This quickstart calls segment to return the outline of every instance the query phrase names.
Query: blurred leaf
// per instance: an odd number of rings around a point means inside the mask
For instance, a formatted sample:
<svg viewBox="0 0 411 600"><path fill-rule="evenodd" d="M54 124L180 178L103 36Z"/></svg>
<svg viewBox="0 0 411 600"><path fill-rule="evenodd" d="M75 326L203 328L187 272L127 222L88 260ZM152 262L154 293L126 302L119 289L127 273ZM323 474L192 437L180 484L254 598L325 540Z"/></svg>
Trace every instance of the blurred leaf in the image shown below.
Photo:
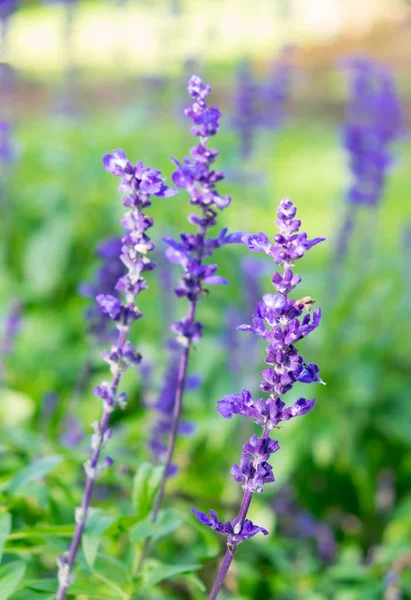
<svg viewBox="0 0 411 600"><path fill-rule="evenodd" d="M0 515L0 564L2 558L3 548L6 540L10 532L11 528L11 515L3 511Z"/></svg>
<svg viewBox="0 0 411 600"><path fill-rule="evenodd" d="M75 526L73 525L40 526L28 529L18 530L11 533L8 539L12 540L19 539L44 537L48 536L55 537L64 537L71 538L74 532Z"/></svg>
<svg viewBox="0 0 411 600"><path fill-rule="evenodd" d="M2 425L6 427L20 425L34 414L35 406L33 399L29 396L21 392L19 392L6 388L0 388L0 420Z"/></svg>
<svg viewBox="0 0 411 600"><path fill-rule="evenodd" d="M104 533L113 522L115 519L110 515L106 513L101 509L90 509L88 516L85 531L82 538L82 548L87 562L90 567L93 567L101 540Z"/></svg>
<svg viewBox="0 0 411 600"><path fill-rule="evenodd" d="M200 569L201 565L192 564L182 565L173 565L158 564L150 566L148 564L146 568L142 573L142 584L146 587L152 587L164 580L169 579L174 576L186 573L189 574L194 571Z"/></svg>
<svg viewBox="0 0 411 600"><path fill-rule="evenodd" d="M8 492L11 494L15 494L18 490L34 480L41 478L47 474L59 464L60 464L64 458L58 455L45 457L36 461L32 464L19 471L13 476L8 485Z"/></svg>
<svg viewBox="0 0 411 600"><path fill-rule="evenodd" d="M149 518L137 524L131 531L131 538L133 542L137 542L148 537L151 537L155 540L168 535L174 531L181 525L182 521L171 511L161 511L156 522L151 524Z"/></svg>
<svg viewBox="0 0 411 600"><path fill-rule="evenodd" d="M163 468L162 466L154 466L144 462L139 468L134 479L132 493L132 504L137 516L142 520L150 513L161 479Z"/></svg>
<svg viewBox="0 0 411 600"><path fill-rule="evenodd" d="M25 564L21 561L17 561L7 564L0 568L0 600L5 600L10 597L13 592L15 591L23 577L26 568Z"/></svg>
<svg viewBox="0 0 411 600"><path fill-rule="evenodd" d="M46 295L51 293L56 287L64 276L70 248L71 240L71 223L67 217L58 217L48 223L39 231L33 234L28 240L25 251L24 264L24 276L30 291L36 295Z"/></svg>

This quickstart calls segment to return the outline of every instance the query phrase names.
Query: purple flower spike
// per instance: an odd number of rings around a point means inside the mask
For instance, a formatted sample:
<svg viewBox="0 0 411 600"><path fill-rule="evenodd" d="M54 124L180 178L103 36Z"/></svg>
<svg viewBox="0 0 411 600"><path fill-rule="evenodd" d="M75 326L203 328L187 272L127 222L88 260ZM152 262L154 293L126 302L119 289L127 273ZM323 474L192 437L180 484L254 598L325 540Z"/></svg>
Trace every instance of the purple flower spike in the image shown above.
<svg viewBox="0 0 411 600"><path fill-rule="evenodd" d="M102 353L103 359L109 364L112 377L110 381L104 381L93 390L94 395L102 400L102 415L100 420L92 424L94 432L91 439L91 457L84 465L86 480L81 506L76 509L75 516L76 526L68 554L58 558L58 581L57 600L65 600L67 593L72 581L72 571L85 529L95 482L102 472L112 466L114 461L109 455L102 456L105 447L110 439L112 432L110 425L111 414L116 408L126 408L127 394L118 391L121 378L130 366L139 364L141 356L127 339L131 323L142 316L142 312L136 305L137 296L148 287L142 273L152 270L156 266L146 255L155 248L146 231L153 226L153 219L144 213L143 209L151 205L150 195L164 198L174 194L165 185L159 171L144 167L142 163L133 166L122 150L117 150L103 158L104 168L115 176L121 178L120 188L126 196L123 203L128 209L121 222L125 231L120 243L116 240L111 240L100 246L99 253L103 258L112 260L116 252L124 266L121 270L117 283L111 282L113 289L108 289L106 293L99 293L96 298L100 310L114 322L118 330L117 342ZM88 285L87 295L95 289L95 285ZM96 281L96 288L100 288L101 281ZM120 293L117 297L113 295L114 290ZM118 264L113 270L118 274ZM109 273L111 281L113 273Z"/></svg>
<svg viewBox="0 0 411 600"><path fill-rule="evenodd" d="M246 518L254 493L261 493L265 485L276 480L268 459L281 448L277 441L270 438L270 432L279 428L280 424L296 417L305 415L315 406L315 399L300 398L288 407L281 397L293 388L296 382L311 383L323 383L318 374L320 369L313 363L306 363L294 344L307 336L320 325L321 310L317 309L310 315L314 300L307 296L300 299L289 298L289 293L301 282L301 277L293 272L294 263L313 247L325 239L321 238L308 239L306 233L300 233L301 222L296 218L296 208L289 199L283 199L278 207L276 224L280 231L274 238L273 245L264 233L243 236L242 240L252 252L262 252L274 258L274 262L283 267L283 274L275 273L272 280L276 293L263 294L262 300L258 301L251 325L240 325L237 329L257 335L267 341L265 362L268 366L261 372L260 391L269 394L267 399L262 398L254 399L250 391L245 389L239 394L227 395L217 402L217 410L225 418L231 419L235 414L248 417L263 428L261 437L254 435L243 447L240 463L232 466L231 472L235 481L241 484L244 494L238 516L231 522L221 523L214 511L210 511L210 517L194 509L194 513L201 522L227 537L227 551L208 599L215 600L232 561L237 544L261 531L266 535L267 530L255 526Z"/></svg>
<svg viewBox="0 0 411 600"><path fill-rule="evenodd" d="M184 112L192 121L191 133L198 138L190 152L183 160L171 159L176 168L171 179L178 188L187 190L191 204L198 209L198 213L190 215L188 221L197 227L195 233L182 233L177 240L167 236L164 240L168 247L165 254L171 263L181 265L182 275L175 291L177 298L186 298L188 302L188 314L171 325L171 330L175 332L177 341L182 347L177 370L177 380L174 391L172 419L169 428L168 446L165 450L155 441L155 452L162 452L162 461L165 467L151 516L152 523L156 521L161 507L170 466L172 462L177 435L181 430L181 418L191 346L201 339L203 326L196 318L197 305L209 292L207 285L223 285L227 283L225 279L217 274L217 265L206 262L216 249L228 244L237 243L240 237L239 233L227 234L227 229L223 229L215 238L209 237L209 229L216 225L218 212L231 204L231 197L219 194L218 185L224 178L225 174L212 168L219 151L208 146L209 138L217 134L221 114L218 108L207 105L211 87L203 82L198 76L193 75L188 82L188 91L194 103ZM139 568L141 566L147 553L148 541L142 552Z"/></svg>

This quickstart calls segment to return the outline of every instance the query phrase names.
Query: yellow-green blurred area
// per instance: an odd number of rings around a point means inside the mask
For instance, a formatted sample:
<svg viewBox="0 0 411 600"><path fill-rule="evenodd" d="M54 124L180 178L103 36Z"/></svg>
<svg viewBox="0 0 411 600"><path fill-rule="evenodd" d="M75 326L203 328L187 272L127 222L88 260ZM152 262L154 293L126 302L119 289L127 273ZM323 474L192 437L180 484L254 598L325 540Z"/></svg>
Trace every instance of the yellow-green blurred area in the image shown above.
<svg viewBox="0 0 411 600"><path fill-rule="evenodd" d="M218 215L218 224L231 230L275 234L276 207L285 195L293 200L309 237L328 237L297 264L303 279L297 297L312 296L324 312L322 326L300 345L306 361L318 363L326 386L298 384L289 397L318 398L314 411L274 432L282 447L272 460L276 481L253 500L249 518L271 532L241 545L220 600L411 600L411 352L411 231L411 115L411 6L404 0L133 0L129 1L23 2L7 22L1 47L0 122L10 124L13 160L0 164L0 341L14 300L22 303L21 325L8 354L0 358L0 548L5 541L0 573L0 599L52 600L56 585L55 558L67 548L83 484L83 464L89 454L90 423L100 416L101 406L91 389L109 376L84 314L92 302L79 294L80 283L91 280L99 262L95 253L98 242L121 234L122 205L117 180L103 170L102 155L122 147L131 161L162 170L169 183L174 168L169 156L181 160L195 143L182 109L190 105L186 81L194 71L213 87L210 102L222 111L221 128L211 144L220 152L215 166L227 174L219 189L232 196L233 204ZM261 369L266 368L264 344L253 345L245 333L234 333L232 311L247 324L253 310L247 303L250 282L244 274L244 260L251 255L244 245L224 247L214 255L228 286L213 286L198 307L199 318L204 324L204 337L191 354L189 373L201 376L201 387L187 395L183 417L197 426L193 436L178 439L175 461L180 472L168 482L164 515L147 569L141 578L130 576L143 539L136 527L146 522L151 500L149 483L136 489L135 473L153 459L148 446L149 432L158 415L149 407L158 397L169 359L170 322L186 313L186 299L176 299L159 274L168 269L174 286L179 279L179 265L165 265L163 237L193 230L186 217L194 210L184 189L172 199L154 199L151 212L158 270L146 274L150 288L138 298L145 317L135 324L132 337L153 377L148 385L141 371L128 373L123 384L129 395L129 408L115 413L110 451L115 465L103 474L94 501L96 520L111 524L104 529L94 525L78 561L71 600L201 600L212 583L224 541L196 522L190 510L215 508L223 521L233 518L242 492L230 474L230 466L240 459L242 445L256 429L238 417L227 421L216 412L216 401L247 386L258 398ZM386 64L394 78L404 115L403 135L390 147L393 159L378 208L361 207L355 214L355 225L343 264L336 266L336 241L349 207L346 197L352 179L342 134L349 89L341 64L345 56L364 56ZM285 120L276 130L256 128L251 156L244 161L234 126L236 76L240 62L248 58L257 84L269 77L271 66L286 46L293 47L291 85ZM257 255L267 268L258 281L261 293L272 292L273 262ZM7 529L5 513L11 514L11 531ZM75 444L64 441L80 431Z"/></svg>

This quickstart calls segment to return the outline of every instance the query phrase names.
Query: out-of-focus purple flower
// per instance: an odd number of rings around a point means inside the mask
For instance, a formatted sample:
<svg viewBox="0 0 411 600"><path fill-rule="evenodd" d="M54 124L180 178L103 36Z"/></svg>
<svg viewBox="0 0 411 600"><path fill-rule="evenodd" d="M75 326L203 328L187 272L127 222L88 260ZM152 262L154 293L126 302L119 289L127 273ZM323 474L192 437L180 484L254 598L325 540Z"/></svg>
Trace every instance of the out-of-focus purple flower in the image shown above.
<svg viewBox="0 0 411 600"><path fill-rule="evenodd" d="M300 507L295 498L293 491L288 488L284 488L275 499L273 505L277 518L279 532L283 535L297 540L306 539L310 539L315 542L318 555L325 563L329 564L333 562L335 558L337 550L337 542L333 530L327 522L318 519L308 511Z"/></svg>
<svg viewBox="0 0 411 600"><path fill-rule="evenodd" d="M169 343L170 356L169 363L164 375L163 384L156 402L151 408L155 411L154 421L150 431L150 436L149 445L153 459L157 462L163 462L166 456L168 436L169 436L172 428L174 403L178 384L178 378L181 350L180 345L175 343ZM195 424L187 422L182 422L179 426L179 434L183 436L189 436L193 434L195 430ZM187 377L186 386L186 391L195 390L201 385L201 379L197 376ZM176 465L170 465L169 470L169 476L174 475L177 471Z"/></svg>
<svg viewBox="0 0 411 600"><path fill-rule="evenodd" d="M262 105L262 111L261 120L264 127L270 129L276 129L283 125L287 115L287 105L289 101L294 68L293 67L293 60L294 48L291 46L286 46L281 52L279 56L274 60L270 68L270 72L261 87Z"/></svg>
<svg viewBox="0 0 411 600"><path fill-rule="evenodd" d="M20 3L19 0L0 0L0 20L4 22L8 20L11 15L18 9Z"/></svg>
<svg viewBox="0 0 411 600"><path fill-rule="evenodd" d="M4 323L4 329L0 347L0 380L2 379L4 371L4 361L13 351L15 341L20 329L21 325L23 310L23 306L22 301L18 300L13 303Z"/></svg>
<svg viewBox="0 0 411 600"><path fill-rule="evenodd" d="M239 65L237 70L234 100L234 115L232 119L232 126L237 132L240 142L240 152L243 159L247 159L252 153L256 131L261 124L261 116L258 103L259 97L259 88L254 79L251 64L249 60L243 60Z"/></svg>
<svg viewBox="0 0 411 600"><path fill-rule="evenodd" d="M121 249L122 243L120 238L109 238L98 245L96 252L97 256L102 260L102 264L97 270L91 283L82 283L79 288L79 292L84 296L94 300L100 294L115 294L115 287L117 282L125 273L125 267L120 258ZM93 302L92 306L84 313L89 324L89 331L98 344L104 343L112 340L115 333L112 321L108 315L100 310L98 304Z"/></svg>
<svg viewBox="0 0 411 600"><path fill-rule="evenodd" d="M347 195L348 201L355 205L377 205L382 195L388 170L393 160L391 145L403 132L403 121L402 112L393 77L387 68L375 61L364 58L351 58L344 61L343 66L349 74L350 96L347 107L343 136L344 145L350 157L350 168L353 180Z"/></svg>
<svg viewBox="0 0 411 600"><path fill-rule="evenodd" d="M12 129L10 124L5 122L0 122L0 163L7 164L11 164L14 160L14 153L12 141Z"/></svg>
<svg viewBox="0 0 411 600"><path fill-rule="evenodd" d="M60 437L60 443L65 447L69 449L76 448L84 439L84 431L78 419L74 416L70 416L64 421L63 426L64 430Z"/></svg>
<svg viewBox="0 0 411 600"><path fill-rule="evenodd" d="M264 485L275 480L272 468L268 461L271 455L279 450L278 442L270 438L270 432L284 422L307 413L314 407L315 399L300 398L289 407L281 398L301 379L305 383L320 382L318 367L312 363L306 363L294 345L316 329L320 323L321 313L320 308L303 316L303 310L310 311L313 301L307 297L297 300L289 298L289 294L302 279L293 272L295 261L303 257L306 252L325 238L308 239L306 233L299 233L301 223L296 217L296 208L289 199L283 199L278 207L276 224L280 232L273 238L273 244L265 234L243 236L243 241L253 252L262 252L274 258L274 262L283 267L283 274L275 273L272 279L276 294L263 294L262 300L258 302L256 312L251 325L240 325L238 329L252 333L268 342L265 361L268 366L261 372L262 380L259 388L269 395L268 399L254 399L246 388L241 394L229 394L217 403L217 409L224 418L230 418L238 414L248 417L264 429L261 437L254 435L243 447L240 464L235 463L231 470L235 480L241 484L244 494L239 513L236 519L230 523L221 523L214 512L210 512L210 517L194 509L194 513L201 522L228 537L228 548L209 597L216 598L232 560L237 543L246 537L235 539L231 537L231 531L240 536L246 531L248 522L246 518L253 494L262 492ZM266 531L258 528L255 532Z"/></svg>

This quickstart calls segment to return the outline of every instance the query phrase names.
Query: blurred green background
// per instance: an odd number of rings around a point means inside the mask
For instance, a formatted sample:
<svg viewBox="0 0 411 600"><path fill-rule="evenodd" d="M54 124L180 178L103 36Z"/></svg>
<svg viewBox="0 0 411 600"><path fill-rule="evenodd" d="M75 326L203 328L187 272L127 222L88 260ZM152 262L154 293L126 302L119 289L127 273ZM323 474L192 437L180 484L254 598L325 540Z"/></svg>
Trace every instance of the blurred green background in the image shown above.
<svg viewBox="0 0 411 600"><path fill-rule="evenodd" d="M222 598L240 600L362 600L411 598L411 353L411 247L405 233L411 225L411 144L407 135L411 108L409 61L411 49L411 8L401 0L349 2L267 0L103 1L72 3L23 3L9 21L2 45L0 120L11 124L14 161L1 164L0 315L4 328L14 301L23 303L21 323L11 351L4 357L0 396L0 546L5 546L0 574L0 599L31 600L53 598L56 556L66 549L73 530L73 511L80 501L91 422L100 415L100 404L90 390L108 375L83 315L91 302L79 295L79 284L91 280L98 263L94 250L100 241L121 234L120 219L123 211L116 181L102 169L101 155L123 147L130 159L162 170L169 179L173 170L169 157L183 158L194 143L180 108L190 104L185 89L190 67L213 87L212 100L224 113L215 145L219 150L218 167L228 174L220 189L232 195L233 204L219 216L219 224L230 229L274 234L275 209L283 196L293 199L309 237L326 236L328 241L308 254L297 270L304 277L299 296L312 295L323 310L323 325L301 346L306 359L318 363L326 385L296 390L318 398L315 411L277 431L281 449L273 463L276 482L253 501L249 518L271 532L240 546ZM236 309L250 322L242 263L249 253L245 245L220 249L216 261L229 286L213 290L198 309L206 334L191 356L190 373L201 375L202 386L186 397L185 418L197 425L194 436L179 440L176 459L181 471L169 481L164 518L144 578L132 579L129 569L142 544L138 527L150 508L149 464L148 431L157 415L145 405L158 395L169 358L166 342L172 315L184 315L186 306L164 290L157 271L148 274L150 290L140 297L144 318L134 329L134 340L152 371L151 384L143 386L141 374L128 373L125 383L130 399L128 410L116 415L111 445L115 466L103 475L94 503L98 510L83 549L71 597L79 600L107 598L201 599L212 582L224 541L198 524L189 510L215 508L223 520L236 514L241 491L228 472L253 428L239 418L225 421L214 409L217 400L246 386L256 395L264 362L264 345L252 348L245 332L234 336L240 369L232 373L227 345L229 310ZM339 66L342 57L359 53L384 62L395 75L405 116L405 133L394 149L395 160L378 210L360 209L346 260L336 279L332 276L336 237L343 218L350 175L340 136L348 87ZM240 156L238 136L231 126L236 68L243 57L250 59L257 80L263 79L283 46L294 44L292 87L285 123L277 131L257 131L252 155L246 162ZM190 230L188 196L182 191L176 198L155 200L152 210L158 261L164 265L162 237ZM261 291L271 292L271 263L260 280ZM68 448L62 435L79 430L78 444ZM93 366L84 386L80 380L86 364ZM170 265L174 282L179 278L177 265Z"/></svg>

